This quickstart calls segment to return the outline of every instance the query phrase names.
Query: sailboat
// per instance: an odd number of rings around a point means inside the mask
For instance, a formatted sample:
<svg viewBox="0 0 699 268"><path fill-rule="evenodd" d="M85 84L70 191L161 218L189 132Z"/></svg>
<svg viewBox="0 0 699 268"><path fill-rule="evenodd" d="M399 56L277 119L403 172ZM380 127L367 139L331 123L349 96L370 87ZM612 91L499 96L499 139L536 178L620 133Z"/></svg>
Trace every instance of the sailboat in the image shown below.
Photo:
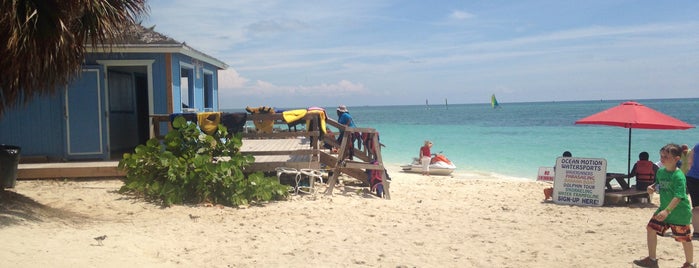
<svg viewBox="0 0 699 268"><path fill-rule="evenodd" d="M501 108L494 94L491 97L491 105L493 109L497 109Z"/></svg>

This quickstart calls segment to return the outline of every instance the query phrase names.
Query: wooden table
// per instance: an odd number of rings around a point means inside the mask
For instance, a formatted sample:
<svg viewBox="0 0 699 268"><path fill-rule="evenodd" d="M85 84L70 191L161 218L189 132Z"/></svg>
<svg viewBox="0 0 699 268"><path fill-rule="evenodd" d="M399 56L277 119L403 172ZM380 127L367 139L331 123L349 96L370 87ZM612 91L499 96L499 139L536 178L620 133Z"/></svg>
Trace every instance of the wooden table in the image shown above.
<svg viewBox="0 0 699 268"><path fill-rule="evenodd" d="M625 203L631 203L633 197L638 197L647 198L648 202L652 201L647 191L641 190L631 189L629 183L626 179L630 178L628 175L621 173L606 173L606 179L605 203L608 203L607 199L620 200L625 200ZM622 189L613 189L610 182L615 179Z"/></svg>
<svg viewBox="0 0 699 268"><path fill-rule="evenodd" d="M607 173L606 176L606 189L608 190L612 190L612 187L610 183L612 180L616 180L619 185L621 186L622 190L626 190L630 188L630 187L629 183L624 179L628 179L628 175L623 173Z"/></svg>
<svg viewBox="0 0 699 268"><path fill-rule="evenodd" d="M631 203L634 197L642 198L646 198L650 204L650 200L651 202L650 196L647 191L641 191L634 189L624 189L626 190L621 190L605 191L605 203L610 204L618 204L619 201L623 201L627 204Z"/></svg>

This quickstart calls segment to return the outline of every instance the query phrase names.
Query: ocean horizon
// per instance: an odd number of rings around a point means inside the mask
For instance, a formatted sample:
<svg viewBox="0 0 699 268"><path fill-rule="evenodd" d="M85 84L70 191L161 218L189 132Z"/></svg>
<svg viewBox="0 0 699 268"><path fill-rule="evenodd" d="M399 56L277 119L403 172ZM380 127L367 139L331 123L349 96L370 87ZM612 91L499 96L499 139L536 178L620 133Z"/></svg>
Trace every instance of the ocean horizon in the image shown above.
<svg viewBox="0 0 699 268"><path fill-rule="evenodd" d="M419 149L426 139L433 142L432 153L442 152L457 166L456 172L478 173L495 178L510 177L536 180L538 168L544 166L553 166L557 157L565 151L570 151L574 157L599 158L607 159L607 172L627 173L628 145L628 128L591 125L574 125L575 121L617 105L628 100L597 100L590 101L506 102L500 102L500 109L493 109L489 103L371 106L349 106L350 113L358 127L374 128L379 131L384 163L391 165L409 164L413 157L417 157ZM659 160L658 150L667 143L688 144L690 148L699 142L699 129L693 128L686 130L655 130L633 129L631 143L631 166L637 159L640 152L645 151L649 153L653 162ZM699 123L699 98L685 99L654 99L632 100L669 115L695 126ZM336 119L335 107L325 107L329 117ZM245 111L242 109L222 109L231 112ZM276 108L280 110L299 108Z"/></svg>

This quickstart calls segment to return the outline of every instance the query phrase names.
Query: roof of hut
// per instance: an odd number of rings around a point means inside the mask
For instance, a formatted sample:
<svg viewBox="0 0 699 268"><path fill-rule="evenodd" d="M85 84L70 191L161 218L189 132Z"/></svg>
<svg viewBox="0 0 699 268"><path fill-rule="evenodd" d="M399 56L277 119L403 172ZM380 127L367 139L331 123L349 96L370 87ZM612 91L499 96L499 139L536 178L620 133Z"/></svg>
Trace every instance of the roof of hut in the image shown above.
<svg viewBox="0 0 699 268"><path fill-rule="evenodd" d="M98 53L106 52L131 53L179 53L184 54L193 58L199 60L209 63L222 69L226 69L228 65L221 61L205 53L191 47L184 42L180 42L172 38L154 30L155 26L145 27L139 24L134 24L125 28L121 37L114 44L102 46L95 48L91 46L87 46L87 51Z"/></svg>

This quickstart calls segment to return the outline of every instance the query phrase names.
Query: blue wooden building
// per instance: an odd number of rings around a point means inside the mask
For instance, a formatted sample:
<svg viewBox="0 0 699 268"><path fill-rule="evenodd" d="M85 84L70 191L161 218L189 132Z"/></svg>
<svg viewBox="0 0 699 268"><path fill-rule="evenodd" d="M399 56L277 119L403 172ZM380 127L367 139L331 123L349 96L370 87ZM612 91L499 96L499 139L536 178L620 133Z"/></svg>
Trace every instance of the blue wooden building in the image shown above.
<svg viewBox="0 0 699 268"><path fill-rule="evenodd" d="M151 136L151 115L181 112L185 108L191 111L218 111L218 71L228 67L225 63L191 47L150 29L136 24L124 33L125 39L109 47L89 48L80 76L53 95L36 98L27 105L8 110L0 119L0 144L21 146L21 159L45 159L49 161L94 160L120 159L122 153L132 151L136 145L145 143Z"/></svg>

